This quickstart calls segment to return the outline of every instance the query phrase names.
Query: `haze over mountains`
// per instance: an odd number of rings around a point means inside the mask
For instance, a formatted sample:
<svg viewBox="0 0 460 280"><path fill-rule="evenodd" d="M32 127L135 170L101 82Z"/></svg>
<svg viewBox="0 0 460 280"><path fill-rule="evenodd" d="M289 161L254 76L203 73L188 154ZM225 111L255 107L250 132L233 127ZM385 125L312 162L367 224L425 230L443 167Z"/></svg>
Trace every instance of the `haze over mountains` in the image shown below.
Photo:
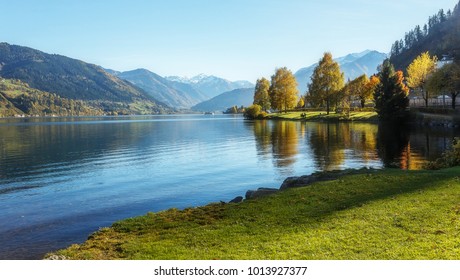
<svg viewBox="0 0 460 280"><path fill-rule="evenodd" d="M212 111L210 112L218 111L222 112L231 107L236 106L238 107L242 106L247 107L253 104L254 94L254 88L253 87L249 88L241 88L232 90L221 94L209 100L200 103L190 108L195 111L200 111L205 112Z"/></svg>
<svg viewBox="0 0 460 280"><path fill-rule="evenodd" d="M189 108L199 103L213 98L222 93L241 88L254 88L253 84L247 81L237 81L233 82L219 77L202 74L189 78L174 76L166 77L162 77L157 74L145 69L138 69L125 72L109 71L117 76L130 82L146 91L154 98L166 104L171 107L184 109Z"/></svg>
<svg viewBox="0 0 460 280"><path fill-rule="evenodd" d="M339 64L346 80L355 78L364 74L370 76L378 72L377 67L387 58L386 54L371 50L367 50L362 52L350 54L346 56L337 58L335 59ZM247 106L252 104L254 86L247 88L226 92L207 101L198 104L191 108L194 110L201 111L221 111L233 106ZM311 76L317 63L314 64L299 70L294 74L298 83L299 95L304 95Z"/></svg>
<svg viewBox="0 0 460 280"><path fill-rule="evenodd" d="M178 108L188 108L202 101L209 99L207 96L197 90L189 84L182 83L168 80L152 72L145 69L138 69L130 71L115 73L120 78L126 80L137 86L147 92L149 95L171 107Z"/></svg>
<svg viewBox="0 0 460 280"><path fill-rule="evenodd" d="M249 88L254 87L254 84L248 81L236 81L232 82L225 79L210 75L200 74L191 78L172 76L166 77L166 79L173 81L189 84L198 90L204 93L207 97L212 98L224 92L230 91L234 89L243 88Z"/></svg>
<svg viewBox="0 0 460 280"><path fill-rule="evenodd" d="M13 45L5 43L0 43L0 76L3 78L20 80L32 88L51 93L63 98L74 100L82 100L88 102L93 106L102 110L108 114L151 114L172 111L168 107L152 97L141 89L126 81L107 73L102 67L56 54L51 55L31 48Z"/></svg>
<svg viewBox="0 0 460 280"><path fill-rule="evenodd" d="M153 114L165 112L171 112L175 109L191 109L201 111L221 111L233 106L248 106L252 103L254 84L248 81L231 81L215 76L201 74L191 78L175 76L164 77L145 69L139 69L123 72L103 68L99 66L63 56L47 54L43 52L26 47L12 45L5 43L0 43L0 76L9 79L17 79L26 83L30 88L54 94L62 98L85 101L87 105L108 114ZM385 54L374 51L368 50L363 52L351 54L337 59L346 78L352 79L362 74L371 75L376 72L376 68L386 58ZM299 86L299 94L304 94L311 75L317 63L299 70L295 74Z"/></svg>
<svg viewBox="0 0 460 280"><path fill-rule="evenodd" d="M175 76L162 77L146 69L139 69L125 72L110 71L119 77L126 80L143 89L153 97L171 107L178 108L190 108L197 111L221 111L233 106L248 106L252 104L253 94L249 95L249 92L254 90L254 84L248 81L229 81L225 79L210 75L201 74L191 78ZM377 72L377 68L387 56L386 54L371 50L367 50L359 53L354 53L334 59L339 63L346 79L353 79L363 74L365 74L369 76ZM304 95L311 76L317 63L303 68L302 68L295 73L298 84L299 94Z"/></svg>
<svg viewBox="0 0 460 280"><path fill-rule="evenodd" d="M191 78L175 76L164 77L145 69L139 69L123 72L103 68L99 66L60 55L46 53L26 47L0 43L0 112L7 114L60 114L65 115L78 114L146 114L169 113L179 109L190 109L204 111L221 111L233 106L246 106L251 105L255 81L231 81L215 76L201 74ZM391 48L391 61L398 70L405 70L410 62L421 53L427 51L439 58L446 56L459 60L460 9L457 4L454 9L446 12L441 10L430 18L424 26L418 26L406 33L405 38L396 41ZM363 74L370 76L377 72L377 68L388 55L374 50L366 50L358 53L353 53L336 59L345 75L346 80L355 78ZM309 66L300 69L294 74L298 83L299 95L304 95L317 62Z"/></svg>
<svg viewBox="0 0 460 280"><path fill-rule="evenodd" d="M377 67L382 64L383 60L387 58L387 55L374 50L368 50L358 53L354 53L341 57L334 59L340 66L342 72L344 72L346 82L349 78L351 80L363 74L370 76L378 72ZM300 94L304 95L307 89L307 86L310 81L310 78L314 70L318 63L316 63L306 67L300 69L294 74L298 83L298 89Z"/></svg>

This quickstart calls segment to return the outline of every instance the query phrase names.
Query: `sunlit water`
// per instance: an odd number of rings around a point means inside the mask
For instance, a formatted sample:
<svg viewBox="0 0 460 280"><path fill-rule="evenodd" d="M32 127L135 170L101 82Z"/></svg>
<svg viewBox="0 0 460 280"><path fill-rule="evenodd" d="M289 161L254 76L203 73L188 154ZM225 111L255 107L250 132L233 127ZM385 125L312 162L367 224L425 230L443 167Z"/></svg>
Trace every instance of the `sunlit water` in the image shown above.
<svg viewBox="0 0 460 280"><path fill-rule="evenodd" d="M117 220L173 207L180 208L202 205L216 201L228 201L250 189L261 187L278 187L286 177L309 174L318 170L370 167L377 168L388 166L417 170L428 159L434 159L448 146L454 136L460 136L460 131L444 130L414 130L379 127L373 124L337 124L276 121L246 121L240 117L230 116L173 115L169 116L130 117L6 119L0 121L0 259L29 259L40 258L47 252L84 241L90 233Z"/></svg>

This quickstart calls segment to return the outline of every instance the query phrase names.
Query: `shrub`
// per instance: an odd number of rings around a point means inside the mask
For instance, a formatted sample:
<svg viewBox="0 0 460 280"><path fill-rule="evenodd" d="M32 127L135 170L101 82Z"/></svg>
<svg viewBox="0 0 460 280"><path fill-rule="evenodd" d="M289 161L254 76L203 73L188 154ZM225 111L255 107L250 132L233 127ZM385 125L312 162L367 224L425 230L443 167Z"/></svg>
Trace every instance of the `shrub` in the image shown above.
<svg viewBox="0 0 460 280"><path fill-rule="evenodd" d="M257 116L257 118L262 119L267 117L268 115L268 113L264 111L260 112Z"/></svg>
<svg viewBox="0 0 460 280"><path fill-rule="evenodd" d="M434 170L456 166L460 166L460 138L455 138L452 144L452 148L443 153L441 157L434 161L429 162L425 167L427 169Z"/></svg>
<svg viewBox="0 0 460 280"><path fill-rule="evenodd" d="M247 108L246 109L244 113L244 117L248 119L254 119L259 118L262 113L262 109L260 105L255 104L253 105L252 105Z"/></svg>

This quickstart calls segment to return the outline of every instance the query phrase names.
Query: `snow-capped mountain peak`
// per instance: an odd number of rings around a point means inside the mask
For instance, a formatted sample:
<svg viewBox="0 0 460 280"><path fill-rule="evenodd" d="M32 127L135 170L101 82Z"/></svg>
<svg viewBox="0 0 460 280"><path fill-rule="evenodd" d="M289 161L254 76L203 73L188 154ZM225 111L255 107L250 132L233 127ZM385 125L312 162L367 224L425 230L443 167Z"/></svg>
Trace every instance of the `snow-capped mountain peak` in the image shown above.
<svg viewBox="0 0 460 280"><path fill-rule="evenodd" d="M247 81L237 81L233 82L226 79L214 76L212 75L200 74L191 78L174 76L166 77L165 78L171 81L179 82L191 85L193 88L211 98L212 98L224 92L225 92L240 88L253 88L254 86L251 82Z"/></svg>

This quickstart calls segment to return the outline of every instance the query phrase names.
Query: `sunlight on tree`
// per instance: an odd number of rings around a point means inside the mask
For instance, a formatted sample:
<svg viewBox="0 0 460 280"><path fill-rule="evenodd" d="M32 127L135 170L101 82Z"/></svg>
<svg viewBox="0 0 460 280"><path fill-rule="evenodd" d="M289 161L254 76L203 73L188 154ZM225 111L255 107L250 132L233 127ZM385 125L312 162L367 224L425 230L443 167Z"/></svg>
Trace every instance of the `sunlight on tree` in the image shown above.
<svg viewBox="0 0 460 280"><path fill-rule="evenodd" d="M429 92L426 88L426 83L428 76L436 70L437 58L436 56L430 57L429 53L425 52L420 55L408 66L407 71L408 75L407 80L407 85L411 88L420 90L422 97L425 101L426 108L428 106L428 101L430 97Z"/></svg>
<svg viewBox="0 0 460 280"><path fill-rule="evenodd" d="M298 93L297 86L297 82L292 72L285 67L281 68L277 68L275 74L271 78L271 85L269 89L271 107L276 110L282 111L283 109L285 112L289 109L293 109L297 105Z"/></svg>
<svg viewBox="0 0 460 280"><path fill-rule="evenodd" d="M261 78L256 81L255 91L254 96L254 100L253 104L260 105L263 111L267 111L271 108L269 92L270 84L270 82L265 78Z"/></svg>
<svg viewBox="0 0 460 280"><path fill-rule="evenodd" d="M332 105L338 102L340 90L344 87L344 74L341 72L340 67L337 62L333 61L332 54L327 51L319 62L318 66L314 70L314 72L311 78L311 82L308 86L308 98L312 105L317 107L322 106L325 102L327 114L329 114Z"/></svg>

